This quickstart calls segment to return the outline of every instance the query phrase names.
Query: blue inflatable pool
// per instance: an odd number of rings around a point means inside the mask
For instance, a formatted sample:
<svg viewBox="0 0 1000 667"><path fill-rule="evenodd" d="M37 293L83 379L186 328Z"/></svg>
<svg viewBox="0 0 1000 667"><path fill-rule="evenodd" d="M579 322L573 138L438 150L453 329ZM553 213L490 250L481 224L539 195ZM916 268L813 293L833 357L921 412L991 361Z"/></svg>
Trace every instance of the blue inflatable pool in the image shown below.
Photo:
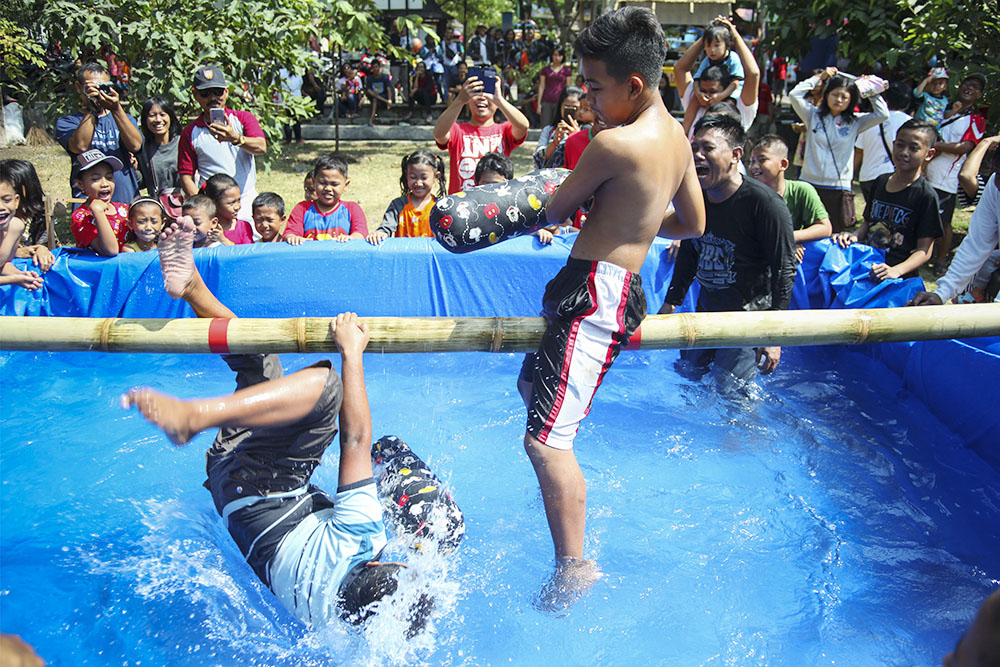
<svg viewBox="0 0 1000 667"><path fill-rule="evenodd" d="M410 573L438 599L432 631L408 643L389 608L363 630L337 625L313 631L296 622L257 579L229 538L202 484L209 433L178 449L140 418L117 408L120 393L139 383L184 396L227 393L234 383L226 365L212 356L9 353L1 354L0 631L22 635L50 664L291 665L368 664L812 664L905 665L934 663L947 652L1000 577L1000 417L997 412L1000 340L785 349L779 369L752 398L732 400L672 372L675 351L623 353L604 383L577 440L577 453L589 484L587 555L598 560L605 577L567 615L553 617L534 608L533 598L551 568L551 546L534 475L520 445L525 413L513 384L521 358L508 354L369 355L365 358L375 434L400 434L447 482L466 515L468 538L450 560L417 559ZM467 256L453 256L418 238L372 247L360 242L202 250L195 258L209 285L240 315L257 317L337 314L511 316L536 315L545 283L566 259L567 243L542 248L523 238ZM104 260L62 251L40 294L0 289L1 314L154 317L190 316L185 307L164 297L155 252ZM898 305L921 286L915 283L863 284L864 248L842 251L823 243L811 246L796 285L796 307L870 307ZM673 268L655 245L641 273L651 304L660 305ZM337 458L330 455L314 479L322 487L335 487ZM286 371L311 363L315 356L284 355Z"/></svg>

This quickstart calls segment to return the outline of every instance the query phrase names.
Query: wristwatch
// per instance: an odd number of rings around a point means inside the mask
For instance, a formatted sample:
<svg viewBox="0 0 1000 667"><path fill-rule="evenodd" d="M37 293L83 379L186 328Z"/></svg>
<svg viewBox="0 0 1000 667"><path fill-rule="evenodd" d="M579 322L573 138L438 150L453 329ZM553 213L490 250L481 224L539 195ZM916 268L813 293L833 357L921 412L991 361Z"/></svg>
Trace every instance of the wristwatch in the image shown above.
<svg viewBox="0 0 1000 667"><path fill-rule="evenodd" d="M238 147L242 147L246 142L246 136L241 134L238 141L235 145Z"/></svg>

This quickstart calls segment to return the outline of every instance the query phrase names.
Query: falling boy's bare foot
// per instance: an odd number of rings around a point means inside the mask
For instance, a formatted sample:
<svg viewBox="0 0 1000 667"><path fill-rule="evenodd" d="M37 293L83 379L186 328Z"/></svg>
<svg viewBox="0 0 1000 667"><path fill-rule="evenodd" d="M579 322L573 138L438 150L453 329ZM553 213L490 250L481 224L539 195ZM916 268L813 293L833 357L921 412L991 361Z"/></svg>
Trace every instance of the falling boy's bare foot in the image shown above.
<svg viewBox="0 0 1000 667"><path fill-rule="evenodd" d="M185 445L199 431L193 424L196 409L193 404L153 390L145 387L140 387L132 390L121 397L121 406L125 409L135 407L144 415L146 419L161 429L175 445Z"/></svg>
<svg viewBox="0 0 1000 667"><path fill-rule="evenodd" d="M188 216L180 216L175 223L161 232L157 245L159 249L160 260L165 289L169 296L176 299L184 297L194 283L200 278L195 268L192 250L195 229L192 219Z"/></svg>

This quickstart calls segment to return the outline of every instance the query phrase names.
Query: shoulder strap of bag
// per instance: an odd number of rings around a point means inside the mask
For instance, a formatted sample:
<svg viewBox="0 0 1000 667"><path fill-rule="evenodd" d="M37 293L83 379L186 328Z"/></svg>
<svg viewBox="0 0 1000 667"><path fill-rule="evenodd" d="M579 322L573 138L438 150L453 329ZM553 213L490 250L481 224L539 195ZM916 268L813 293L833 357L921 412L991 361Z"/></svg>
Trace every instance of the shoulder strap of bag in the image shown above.
<svg viewBox="0 0 1000 667"><path fill-rule="evenodd" d="M894 160L885 135L884 128L884 123L878 125L880 137L885 151L892 165L895 166Z"/></svg>

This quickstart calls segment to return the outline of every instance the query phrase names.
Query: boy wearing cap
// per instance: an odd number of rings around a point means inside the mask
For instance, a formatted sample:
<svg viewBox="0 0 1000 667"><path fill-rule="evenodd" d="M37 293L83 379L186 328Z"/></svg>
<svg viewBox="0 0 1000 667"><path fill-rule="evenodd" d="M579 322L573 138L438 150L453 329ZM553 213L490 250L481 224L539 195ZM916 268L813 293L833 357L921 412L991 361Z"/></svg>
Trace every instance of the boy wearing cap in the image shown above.
<svg viewBox="0 0 1000 667"><path fill-rule="evenodd" d="M937 127L943 118L948 105L948 99L945 94L948 82L948 75L944 67L934 67L928 73L927 77L914 89L913 94L919 105L914 115L915 118L928 121Z"/></svg>
<svg viewBox="0 0 1000 667"><path fill-rule="evenodd" d="M256 195L256 173L254 156L266 153L266 138L255 116L249 112L225 108L230 90L220 69L210 66L198 68L193 80L193 94L201 109L201 115L181 132L178 148L178 171L185 194L190 197L198 193L201 185L210 177L221 172L235 178L241 193L241 206L238 218L252 220L252 202Z"/></svg>
<svg viewBox="0 0 1000 667"><path fill-rule="evenodd" d="M117 200L129 202L139 193L138 179L131 165L130 153L141 151L143 140L136 120L123 109L117 89L112 85L108 71L102 64L90 62L81 66L76 72L76 88L81 100L80 110L57 119L55 126L55 137L69 154L71 158L70 184L73 198L85 198L75 185L78 175L78 156L88 150L97 149L106 155L115 157L122 165L114 174Z"/></svg>
<svg viewBox="0 0 1000 667"><path fill-rule="evenodd" d="M116 157L106 155L98 149L91 149L77 156L77 173L73 184L86 198L86 202L75 210L71 217L71 230L78 247L91 249L103 256L111 257L125 251L125 242L129 231L128 216L129 205L111 201L115 191L114 174L122 169L122 162Z"/></svg>

